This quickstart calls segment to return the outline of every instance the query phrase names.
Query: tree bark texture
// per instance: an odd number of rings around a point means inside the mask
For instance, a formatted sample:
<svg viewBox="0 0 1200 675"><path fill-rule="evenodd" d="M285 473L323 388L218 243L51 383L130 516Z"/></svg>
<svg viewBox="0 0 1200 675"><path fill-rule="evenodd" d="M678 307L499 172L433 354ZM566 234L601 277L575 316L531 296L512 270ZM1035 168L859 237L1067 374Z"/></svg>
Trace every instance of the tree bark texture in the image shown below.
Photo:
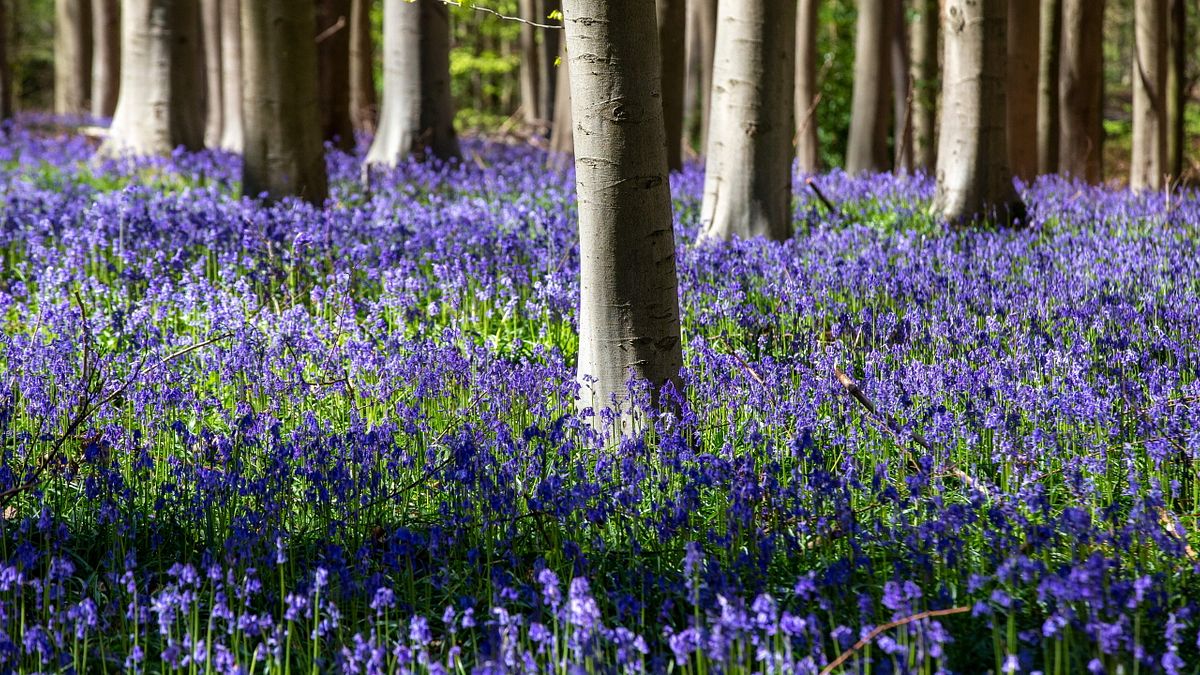
<svg viewBox="0 0 1200 675"><path fill-rule="evenodd" d="M401 0L384 0L384 82L380 124L367 157L367 163L391 166L413 154L423 158L427 148L436 157L444 159L460 157L459 143L453 127L454 109L450 91L449 52L449 9L439 0L422 0L412 3Z"/></svg>
<svg viewBox="0 0 1200 675"><path fill-rule="evenodd" d="M289 0L249 0L241 3L244 149L243 154L243 194L250 197L264 195L271 201L295 195L318 206L326 200L328 188L318 108L315 6L309 3L294 3Z"/></svg>
<svg viewBox="0 0 1200 675"><path fill-rule="evenodd" d="M540 54L538 94L540 99L539 106L539 113L548 133L552 126L556 112L558 80L556 61L560 55L563 31L555 29L542 29L540 35L541 40L538 44ZM557 0L537 0L540 7L540 23L557 23L547 19L553 11L561 11L561 3Z"/></svg>
<svg viewBox="0 0 1200 675"><path fill-rule="evenodd" d="M90 0L55 0L54 68L55 78L55 113L61 115L80 115L88 113L91 84L92 31L91 22Z"/></svg>
<svg viewBox="0 0 1200 675"><path fill-rule="evenodd" d="M8 4L11 0L0 0L0 121L9 120L14 114L12 86L13 81L9 55L9 38L10 34Z"/></svg>
<svg viewBox="0 0 1200 675"><path fill-rule="evenodd" d="M668 165L671 170L682 169L682 155L684 112L683 104L685 80L686 0L657 0L657 10L661 71L661 90L666 136Z"/></svg>
<svg viewBox="0 0 1200 675"><path fill-rule="evenodd" d="M1103 104L1103 22L1104 0L1062 0L1060 123L1059 172L1067 176L1082 179L1091 184L1102 180Z"/></svg>
<svg viewBox="0 0 1200 675"><path fill-rule="evenodd" d="M317 41L318 73L318 90L322 135L324 140L333 142L335 146L344 151L352 150L354 146L354 126L351 118L350 99L350 0L318 0L316 29L314 36Z"/></svg>
<svg viewBox="0 0 1200 675"><path fill-rule="evenodd" d="M716 26L717 0L687 0L687 31L685 49L685 56L688 72L685 85L685 106L688 113L687 130L688 142L703 152L707 145L708 122L710 114Z"/></svg>
<svg viewBox="0 0 1200 675"><path fill-rule="evenodd" d="M541 55L537 41L537 31L542 30L523 22L519 27L519 35L518 39L520 63L519 72L519 85L521 105L524 120L527 125L533 126L539 124L543 117L539 87L540 83ZM540 0L519 0L519 15L527 21L539 22Z"/></svg>
<svg viewBox="0 0 1200 675"><path fill-rule="evenodd" d="M1130 174L1130 187L1135 190L1161 188L1166 170L1166 104L1165 87L1167 39L1166 34L1167 0L1139 0L1135 5L1134 45L1132 63L1133 114L1132 121L1132 158Z"/></svg>
<svg viewBox="0 0 1200 675"><path fill-rule="evenodd" d="M1178 177L1183 173L1186 147L1186 139L1184 131L1184 111L1186 103L1187 61L1189 47L1187 21L1187 0L1168 0L1169 48L1165 86L1166 128L1166 171L1173 177Z"/></svg>
<svg viewBox="0 0 1200 675"><path fill-rule="evenodd" d="M912 119L914 166L927 172L933 172L936 160L936 122L939 87L938 62L938 27L940 22L938 0L917 0L917 15L913 24L912 47L912 77L913 83L912 106Z"/></svg>
<svg viewBox="0 0 1200 675"><path fill-rule="evenodd" d="M819 0L798 0L796 24L796 36L794 113L796 129L796 156L800 171L809 174L818 172L820 168L819 147L816 107L818 93L816 79L816 26L818 19Z"/></svg>
<svg viewBox="0 0 1200 675"><path fill-rule="evenodd" d="M573 137L574 133L572 114L571 91L566 40L562 40L560 46L560 63L556 69L556 93L554 119L550 139L550 151L564 158L574 153Z"/></svg>
<svg viewBox="0 0 1200 675"><path fill-rule="evenodd" d="M219 146L223 128L222 118L224 113L221 59L222 50L221 45L222 34L221 27L221 0L200 0L202 19L202 39L205 75L205 104L204 145L211 148Z"/></svg>
<svg viewBox="0 0 1200 675"><path fill-rule="evenodd" d="M1007 128L1009 165L1014 175L1027 182L1037 176L1038 166L1037 145L1039 53L1033 46L1039 44L1039 5L1041 0L1008 0L1007 75Z"/></svg>
<svg viewBox="0 0 1200 675"><path fill-rule="evenodd" d="M1060 132L1060 57L1062 21L1062 0L1041 0L1039 39L1037 126L1038 174L1051 174L1057 172L1059 164Z"/></svg>
<svg viewBox="0 0 1200 675"><path fill-rule="evenodd" d="M862 0L858 5L856 29L854 77L852 95L852 105L845 170L852 174L870 171L884 171L892 165L888 149L889 107L891 100L890 40L892 33L893 0Z"/></svg>
<svg viewBox="0 0 1200 675"><path fill-rule="evenodd" d="M904 0L892 0L890 69L891 67L893 107L894 170L899 173L910 173L914 167L911 111L912 107L912 94L910 84L910 63L908 37L908 25Z"/></svg>
<svg viewBox="0 0 1200 675"><path fill-rule="evenodd" d="M370 0L351 0L350 19L350 47L349 82L350 110L351 120L355 129L367 133L374 133L377 110L377 98L374 79L374 53L371 33Z"/></svg>
<svg viewBox="0 0 1200 675"><path fill-rule="evenodd" d="M1007 164L1005 119L1006 57L1006 31L1005 0L947 0L943 14L944 64L942 97L944 114L939 139L935 209L951 223L966 224L986 219L1005 224L1025 216Z"/></svg>
<svg viewBox="0 0 1200 675"><path fill-rule="evenodd" d="M660 70L654 0L563 0L574 118L577 122L575 166L580 238L580 298L578 379L581 385L579 407L597 410L615 405L623 420L630 411L626 395L629 378L647 381L656 391L668 382L680 387L681 343L673 222L658 74Z"/></svg>
<svg viewBox="0 0 1200 675"><path fill-rule="evenodd" d="M113 116L118 99L120 82L120 12L118 0L92 0L91 5L92 24L94 28L92 39L91 110L93 116L105 118Z"/></svg>
<svg viewBox="0 0 1200 675"><path fill-rule="evenodd" d="M222 115L222 132L218 147L229 151L241 153L244 145L243 132L243 98L241 12L240 0L221 0L221 73L223 110Z"/></svg>
<svg viewBox="0 0 1200 675"><path fill-rule="evenodd" d="M794 131L795 0L720 0L705 184L700 220L704 238L726 239L762 236L778 241L791 236L791 170L793 155L791 142Z"/></svg>
<svg viewBox="0 0 1200 675"><path fill-rule="evenodd" d="M204 146L204 74L203 47L200 34L201 16L198 0L125 0L122 9L122 67L119 99L108 136L98 151L104 156L132 155L137 156L168 155L178 146L196 150Z"/></svg>

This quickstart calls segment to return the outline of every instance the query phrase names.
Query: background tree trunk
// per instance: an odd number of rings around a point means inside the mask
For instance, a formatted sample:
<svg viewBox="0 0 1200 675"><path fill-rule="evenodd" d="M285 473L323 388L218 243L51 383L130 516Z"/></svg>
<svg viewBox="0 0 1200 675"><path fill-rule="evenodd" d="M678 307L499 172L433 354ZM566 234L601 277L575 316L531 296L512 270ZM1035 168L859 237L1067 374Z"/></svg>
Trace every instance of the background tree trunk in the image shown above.
<svg viewBox="0 0 1200 675"><path fill-rule="evenodd" d="M118 0L91 0L92 23L94 27L93 37L91 88L91 111L93 116L107 118L114 114L119 93L120 77L120 13Z"/></svg>
<svg viewBox="0 0 1200 675"><path fill-rule="evenodd" d="M797 9L796 36L794 114L796 128L796 155L800 171L804 173L816 173L820 168L816 110L817 90L815 61L817 49L816 34L819 0L799 0Z"/></svg>
<svg viewBox="0 0 1200 675"><path fill-rule="evenodd" d="M707 133L711 102L717 7L717 0L687 0L687 31L685 49L685 58L688 70L685 86L685 107L688 112L687 133L688 142L702 153L707 146Z"/></svg>
<svg viewBox="0 0 1200 675"><path fill-rule="evenodd" d="M351 0L350 19L350 47L349 80L350 114L354 128L365 133L373 133L375 129L377 98L374 77L374 53L371 33L370 0Z"/></svg>
<svg viewBox="0 0 1200 675"><path fill-rule="evenodd" d="M869 171L884 171L892 164L888 151L887 134L889 124L890 72L890 48L892 0L863 0L859 3L856 27L855 59L851 114L845 170L853 174Z"/></svg>
<svg viewBox="0 0 1200 675"><path fill-rule="evenodd" d="M87 113L91 86L91 23L90 0L55 0L55 24L54 57L55 89L54 110L57 115L81 115Z"/></svg>
<svg viewBox="0 0 1200 675"><path fill-rule="evenodd" d="M202 19L202 37L205 77L206 106L204 132L204 145L211 148L219 146L223 130L222 120L224 111L221 60L222 49L221 44L222 35L221 26L221 0L200 0Z"/></svg>
<svg viewBox="0 0 1200 675"><path fill-rule="evenodd" d="M540 99L539 112L546 127L545 133L550 133L556 113L556 108L558 81L558 69L555 64L560 55L563 31L559 30L541 29L539 47L541 55L539 70L539 83L538 87ZM558 23L547 19L552 11L561 11L560 0L537 0L541 10L540 23ZM566 105L569 107L569 97Z"/></svg>
<svg viewBox="0 0 1200 675"><path fill-rule="evenodd" d="M560 64L556 69L556 94L554 118L550 140L550 150L563 158L574 153L573 138L573 126L570 79L567 65L568 57L566 40L562 40L560 46L561 57Z"/></svg>
<svg viewBox="0 0 1200 675"><path fill-rule="evenodd" d="M704 237L725 239L761 236L782 241L791 235L791 179L794 94L796 0L720 0L709 138L703 202L700 220Z"/></svg>
<svg viewBox="0 0 1200 675"><path fill-rule="evenodd" d="M1006 57L1006 31L1005 0L947 0L943 16L944 62L942 101L945 111L940 131L935 209L952 223L970 223L986 217L1005 224L1025 217L1007 165L1005 117Z"/></svg>
<svg viewBox="0 0 1200 675"><path fill-rule="evenodd" d="M519 51L520 55L519 82L521 106L525 123L531 127L539 124L544 117L541 107L540 87L541 79L540 72L542 64L541 54L537 41L537 31L542 30L522 22L519 26ZM540 0L519 0L519 13L522 19L540 23Z"/></svg>
<svg viewBox="0 0 1200 675"><path fill-rule="evenodd" d="M936 120L938 92L938 26L940 22L938 0L917 0L917 16L913 25L912 46L912 77L913 81L912 110L913 150L915 167L931 173L935 167L936 155Z"/></svg>
<svg viewBox="0 0 1200 675"><path fill-rule="evenodd" d="M1008 0L1007 75L1007 118L1008 154L1010 168L1014 175L1027 182L1032 180L1037 174L1038 168L1037 144L1038 98L1038 51L1033 45L1039 45L1039 0Z"/></svg>
<svg viewBox="0 0 1200 675"><path fill-rule="evenodd" d="M178 146L196 150L203 147L204 81L203 48L199 31L201 20L199 3L195 0L125 0L122 10L122 74L118 104L108 136L99 151L102 156L136 155L168 155Z"/></svg>
<svg viewBox="0 0 1200 675"><path fill-rule="evenodd" d="M1166 168L1166 129L1164 88L1166 71L1166 0L1139 0L1135 5L1134 45L1132 63L1133 115L1132 120L1132 160L1130 174L1130 187L1135 190L1161 188Z"/></svg>
<svg viewBox="0 0 1200 675"><path fill-rule="evenodd" d="M328 190L318 108L316 46L313 39L315 32L315 7L310 3L296 3L291 0L251 0L241 3L244 147L243 156L243 194L252 198L264 194L270 201L296 195L318 206L325 201Z"/></svg>
<svg viewBox="0 0 1200 675"><path fill-rule="evenodd" d="M670 170L682 169L682 155L684 110L683 106L685 70L686 9L684 0L657 0L657 12L661 70L661 91L666 137L668 166Z"/></svg>
<svg viewBox="0 0 1200 675"><path fill-rule="evenodd" d="M0 121L9 120L13 115L12 74L9 57L9 38L10 32L9 23L8 0L0 0Z"/></svg>
<svg viewBox="0 0 1200 675"><path fill-rule="evenodd" d="M657 75L660 71L654 0L565 0L563 4L571 72L573 118L579 122L581 132L576 139L576 177L580 240L580 296L578 378L581 385L579 408L601 410L615 401L623 419L630 412L626 398L628 377L648 381L655 391L669 382L679 387L682 358L673 223L665 144L665 131Z"/></svg>
<svg viewBox="0 0 1200 675"><path fill-rule="evenodd" d="M891 47L890 62L893 98L894 144L894 170L899 173L912 173L913 162L909 45L908 46L908 25L904 0L892 0L891 5L892 12L890 41Z"/></svg>
<svg viewBox="0 0 1200 675"><path fill-rule="evenodd" d="M448 7L439 0L419 0L415 3L398 0L384 0L384 83L380 125L367 157L367 164L393 165L412 154L423 155L426 148L431 149L434 156L445 159L460 157L459 145L453 126L454 110L450 92Z"/></svg>
<svg viewBox="0 0 1200 675"><path fill-rule="evenodd" d="M1104 0L1062 0L1060 119L1060 150L1059 172L1092 183L1102 180L1103 105L1103 22Z"/></svg>
<svg viewBox="0 0 1200 675"><path fill-rule="evenodd" d="M321 121L322 137L344 151L351 151L354 146L354 127L350 113L350 0L318 0L316 29L318 68L318 93Z"/></svg>
<svg viewBox="0 0 1200 675"><path fill-rule="evenodd" d="M221 55L223 118L222 131L219 148L239 153L243 151L243 88L241 16L240 0L221 0L221 30L222 34L221 47Z"/></svg>
<svg viewBox="0 0 1200 675"><path fill-rule="evenodd" d="M1186 138L1184 131L1184 113L1186 98L1188 34L1186 0L1169 0L1168 30L1169 34L1169 51L1165 87L1165 101L1167 125L1166 134L1167 152L1166 171L1173 177L1178 177L1183 173Z"/></svg>
<svg viewBox="0 0 1200 675"><path fill-rule="evenodd" d="M1051 174L1057 172L1059 164L1060 130L1060 58L1062 10L1062 0L1041 0L1039 40L1037 132L1038 174Z"/></svg>

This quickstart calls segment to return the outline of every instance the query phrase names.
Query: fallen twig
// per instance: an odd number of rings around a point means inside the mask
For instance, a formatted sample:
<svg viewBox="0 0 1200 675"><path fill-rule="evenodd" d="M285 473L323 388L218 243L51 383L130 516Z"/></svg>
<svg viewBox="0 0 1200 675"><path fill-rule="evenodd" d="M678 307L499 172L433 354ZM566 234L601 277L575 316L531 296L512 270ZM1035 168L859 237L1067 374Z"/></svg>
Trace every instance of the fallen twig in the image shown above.
<svg viewBox="0 0 1200 675"><path fill-rule="evenodd" d="M946 609L924 611L907 617L878 626L872 630L865 636L827 665L820 671L820 675L829 675L858 651L866 646L881 634L891 629L924 619L970 612L971 606L961 606Z"/></svg>
<svg viewBox="0 0 1200 675"><path fill-rule="evenodd" d="M842 215L840 211L822 192L813 177L809 177L804 181L816 195L821 202L832 215L838 216Z"/></svg>

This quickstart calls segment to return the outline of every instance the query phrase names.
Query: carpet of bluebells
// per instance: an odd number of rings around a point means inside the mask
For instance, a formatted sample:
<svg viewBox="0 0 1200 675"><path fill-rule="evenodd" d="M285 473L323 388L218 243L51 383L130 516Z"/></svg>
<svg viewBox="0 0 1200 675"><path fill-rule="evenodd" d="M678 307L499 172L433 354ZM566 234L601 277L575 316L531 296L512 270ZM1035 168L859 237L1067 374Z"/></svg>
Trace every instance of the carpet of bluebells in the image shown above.
<svg viewBox="0 0 1200 675"><path fill-rule="evenodd" d="M0 672L813 673L1078 673L1196 673L1200 627L1200 199L1196 193L1138 195L1047 178L1024 188L1032 223L1023 230L948 230L926 214L934 186L924 177L821 175L832 212L796 177L796 236L786 243L695 244L701 167L673 176L686 368L678 401L636 437L606 438L574 410L578 254L572 177L535 150L469 142L462 164L410 164L377 175L368 193L359 182L358 157L330 153L333 195L323 211L294 201L267 207L238 197L236 156L183 153L169 159L96 163L90 141L29 124L4 130L0 154Z"/></svg>

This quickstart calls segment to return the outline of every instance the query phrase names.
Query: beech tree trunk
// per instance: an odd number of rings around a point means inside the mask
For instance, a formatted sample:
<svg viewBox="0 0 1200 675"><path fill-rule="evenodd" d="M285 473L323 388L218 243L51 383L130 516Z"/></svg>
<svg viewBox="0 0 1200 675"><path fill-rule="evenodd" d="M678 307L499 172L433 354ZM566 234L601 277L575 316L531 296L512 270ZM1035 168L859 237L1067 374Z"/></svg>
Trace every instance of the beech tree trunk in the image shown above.
<svg viewBox="0 0 1200 675"><path fill-rule="evenodd" d="M222 133L218 144L220 148L239 153L243 151L243 93L241 15L240 0L221 0L221 73L223 110L222 115Z"/></svg>
<svg viewBox="0 0 1200 675"><path fill-rule="evenodd" d="M845 169L852 174L870 171L884 171L892 164L888 150L888 141L890 90L890 38L892 34L891 19L894 13L891 6L892 0L862 0L858 5L856 30L854 78L852 94L852 104Z"/></svg>
<svg viewBox="0 0 1200 675"><path fill-rule="evenodd" d="M370 0L351 0L350 19L350 36L349 91L351 120L355 129L367 133L374 133L377 110L377 99L374 78L374 53L371 33Z"/></svg>
<svg viewBox="0 0 1200 675"><path fill-rule="evenodd" d="M722 0L719 9L711 117L704 192L700 220L704 238L725 239L761 236L781 241L791 236L791 168L793 156L791 142L794 131L794 96L796 0Z"/></svg>
<svg viewBox="0 0 1200 675"><path fill-rule="evenodd" d="M685 86L685 106L688 112L687 134L689 143L694 143L699 152L703 152L707 145L707 134L710 114L716 27L717 0L687 0L687 32L685 48L688 73Z"/></svg>
<svg viewBox="0 0 1200 675"><path fill-rule="evenodd" d="M1103 104L1103 22L1104 0L1062 0L1060 119L1059 173L1094 183L1102 180Z"/></svg>
<svg viewBox="0 0 1200 675"><path fill-rule="evenodd" d="M917 16L913 25L912 46L912 78L913 82L912 109L913 150L915 167L930 173L934 170L936 159L936 118L939 87L938 77L938 27L940 22L938 0L917 0Z"/></svg>
<svg viewBox="0 0 1200 675"><path fill-rule="evenodd" d="M1041 0L1039 39L1037 130L1038 174L1055 174L1059 166L1060 128L1060 56L1062 21L1062 0Z"/></svg>
<svg viewBox="0 0 1200 675"><path fill-rule="evenodd" d="M912 128L911 111L910 68L907 21L904 0L892 0L890 69L892 79L894 135L894 170L899 173L911 173L913 167Z"/></svg>
<svg viewBox="0 0 1200 675"><path fill-rule="evenodd" d="M573 154L574 150L573 139L573 127L571 93L566 40L562 40L560 47L561 56L559 65L556 70L556 93L554 119L550 139L550 151L564 157Z"/></svg>
<svg viewBox="0 0 1200 675"><path fill-rule="evenodd" d="M296 195L316 205L322 205L329 193L318 109L315 7L310 3L295 3L290 0L249 0L240 4L241 14L244 147L243 154L243 194L250 197L265 196L269 201Z"/></svg>
<svg viewBox="0 0 1200 675"><path fill-rule="evenodd" d="M202 19L202 38L205 74L206 109L205 113L204 142L205 147L218 147L222 136L224 107L223 100L221 29L221 0L200 0Z"/></svg>
<svg viewBox="0 0 1200 675"><path fill-rule="evenodd" d="M542 56L536 38L539 29L523 22L519 27L519 53L520 57L519 78L520 97L523 116L526 124L531 126L538 125L543 118L542 101L540 94ZM539 22L541 0L519 0L519 15L527 21Z"/></svg>
<svg viewBox="0 0 1200 675"><path fill-rule="evenodd" d="M623 422L633 413L626 394L629 378L648 382L656 393L667 382L679 387L682 356L672 211L658 75L660 71L654 0L563 0L571 79L573 116L581 128L576 140L576 181L580 237L579 406L582 410L615 409Z"/></svg>
<svg viewBox="0 0 1200 675"><path fill-rule="evenodd" d="M9 23L8 0L0 0L0 121L9 120L13 115L12 74L9 57Z"/></svg>
<svg viewBox="0 0 1200 675"><path fill-rule="evenodd" d="M391 166L413 154L423 158L426 148L437 158L447 159L460 157L459 143L453 127L454 109L450 91L449 54L449 9L439 0L422 0L412 3L401 0L384 0L384 75L383 98L379 127L367 157L367 163Z"/></svg>
<svg viewBox="0 0 1200 675"><path fill-rule="evenodd" d="M1188 38L1186 0L1169 0L1168 18L1169 48L1165 86L1166 128L1166 171L1173 177L1178 177L1183 173L1186 142L1184 131L1184 111L1186 100Z"/></svg>
<svg viewBox="0 0 1200 675"><path fill-rule="evenodd" d="M318 71L318 93L321 118L322 138L345 152L354 148L354 127L350 113L350 0L318 0L316 29L314 35L317 41Z"/></svg>
<svg viewBox="0 0 1200 675"><path fill-rule="evenodd" d="M1166 172L1166 98L1164 89L1166 70L1166 0L1139 0L1135 5L1134 46L1132 60L1133 113L1132 120L1132 158L1130 174L1130 187L1135 190L1160 189Z"/></svg>
<svg viewBox="0 0 1200 675"><path fill-rule="evenodd" d="M120 13L118 0L92 0L91 5L92 22L94 29L92 38L91 111L93 116L105 118L110 117L114 114L118 98L120 82Z"/></svg>
<svg viewBox="0 0 1200 675"><path fill-rule="evenodd" d="M796 155L800 171L804 173L816 173L820 169L816 111L817 95L816 70L815 65L817 48L816 41L816 27L818 16L819 0L799 0L796 20L795 95Z"/></svg>
<svg viewBox="0 0 1200 675"><path fill-rule="evenodd" d="M563 31L556 29L541 29L540 35L541 39L538 45L541 55L539 69L538 93L540 98L539 107L539 114L546 129L546 133L550 133L556 112L558 80L558 69L555 64L560 54ZM556 0L537 0L541 16L539 23L557 24L548 18L552 11L561 11L560 1Z"/></svg>
<svg viewBox="0 0 1200 675"><path fill-rule="evenodd" d="M203 47L199 30L201 22L200 8L197 0L125 0L122 9L122 69L119 99L110 130L99 151L102 156L131 156L169 155L179 145L189 149L202 149L204 138L204 80Z"/></svg>
<svg viewBox="0 0 1200 675"><path fill-rule="evenodd" d="M1009 164L1013 174L1025 181L1030 181L1037 175L1038 167L1037 145L1039 53L1032 45L1039 45L1039 5L1041 0L1008 0L1007 75L1007 124Z"/></svg>
<svg viewBox="0 0 1200 675"><path fill-rule="evenodd" d="M943 16L944 62L942 97L944 114L939 139L935 209L951 223L966 224L985 219L1005 224L1024 219L1024 210L1013 184L1012 175L1007 165L1005 117L1006 58L1006 31L1005 0L947 0Z"/></svg>
<svg viewBox="0 0 1200 675"><path fill-rule="evenodd" d="M682 169L682 155L684 110L683 106L685 71L686 10L684 0L657 0L658 33L660 50L661 76L661 93L666 135L668 165L670 170Z"/></svg>
<svg viewBox="0 0 1200 675"><path fill-rule="evenodd" d="M92 53L90 0L55 0L54 68L55 80L55 113L61 115L81 115L87 113L91 86L91 57Z"/></svg>

